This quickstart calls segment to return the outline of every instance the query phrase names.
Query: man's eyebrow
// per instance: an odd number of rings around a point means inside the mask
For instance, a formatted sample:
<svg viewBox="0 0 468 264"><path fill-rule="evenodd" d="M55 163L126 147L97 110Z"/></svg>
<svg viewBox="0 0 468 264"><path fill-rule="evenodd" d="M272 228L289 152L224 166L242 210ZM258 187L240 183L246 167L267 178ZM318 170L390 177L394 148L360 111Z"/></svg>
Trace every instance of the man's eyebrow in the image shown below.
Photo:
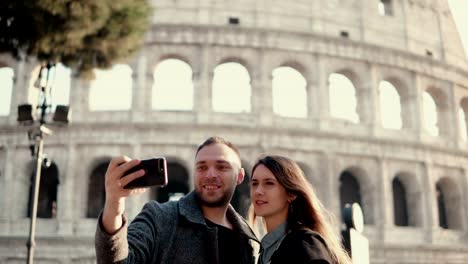
<svg viewBox="0 0 468 264"><path fill-rule="evenodd" d="M219 159L214 161L216 162L214 163L219 164L224 164L232 166L235 164L237 165L237 162L231 161L233 162L231 162L227 160L221 159ZM198 161L194 164L197 165L203 165L207 163L209 161L203 160L199 161Z"/></svg>

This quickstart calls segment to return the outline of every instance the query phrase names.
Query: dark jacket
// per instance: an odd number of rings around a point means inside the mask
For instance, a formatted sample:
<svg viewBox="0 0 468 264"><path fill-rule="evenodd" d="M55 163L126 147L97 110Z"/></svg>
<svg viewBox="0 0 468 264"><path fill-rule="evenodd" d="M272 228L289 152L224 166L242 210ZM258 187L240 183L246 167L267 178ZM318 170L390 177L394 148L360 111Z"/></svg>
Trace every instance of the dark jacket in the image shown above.
<svg viewBox="0 0 468 264"><path fill-rule="evenodd" d="M324 240L318 233L304 227L300 227L289 231L278 248L273 254L269 263L274 264L294 263L309 264L333 264L331 253Z"/></svg>
<svg viewBox="0 0 468 264"><path fill-rule="evenodd" d="M96 254L98 263L174 263L215 264L222 263L222 256L218 256L217 238L217 228L212 228L207 226L201 210L196 201L195 193L191 192L177 202L160 203L153 201L147 203L142 210L127 228L126 219L124 225L115 235L109 235L103 230L101 216L99 219L95 239ZM227 211L227 216L234 229L239 231L245 242L241 248L241 263L251 264L255 262L251 242L259 243L252 231L243 218L235 212L230 205Z"/></svg>

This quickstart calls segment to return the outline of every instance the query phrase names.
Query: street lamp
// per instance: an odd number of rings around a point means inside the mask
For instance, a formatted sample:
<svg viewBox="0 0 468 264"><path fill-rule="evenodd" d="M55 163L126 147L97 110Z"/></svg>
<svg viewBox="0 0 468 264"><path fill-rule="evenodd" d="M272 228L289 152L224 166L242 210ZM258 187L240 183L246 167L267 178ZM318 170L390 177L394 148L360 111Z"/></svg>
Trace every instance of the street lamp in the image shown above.
<svg viewBox="0 0 468 264"><path fill-rule="evenodd" d="M38 104L36 108L39 112L39 117L36 121L34 117L36 113L33 110L33 106L29 104L23 104L18 106L18 122L23 125L28 125L32 127L28 130L28 137L31 142L30 148L32 156L36 159L36 169L35 176L32 182L32 188L33 194L31 197L31 203L32 205L30 217L30 225L29 238L27 244L28 253L27 256L27 263L32 264L33 260L35 245L35 233L37 214L37 210L41 172L42 167L45 156L43 152L44 136L53 134L52 130L46 126L47 122L46 117L52 105L48 103L48 98L53 84L52 71L55 76L55 65L50 63L41 66L38 77L34 86L40 90ZM69 106L61 105L57 105L53 119L54 123L59 124L68 124L70 119L70 110Z"/></svg>
<svg viewBox="0 0 468 264"><path fill-rule="evenodd" d="M346 228L342 231L343 243L346 249L351 256L352 264L369 264L369 244L368 240L362 233L364 229L364 219L362 209L358 203L351 204L346 204L342 211L343 218Z"/></svg>

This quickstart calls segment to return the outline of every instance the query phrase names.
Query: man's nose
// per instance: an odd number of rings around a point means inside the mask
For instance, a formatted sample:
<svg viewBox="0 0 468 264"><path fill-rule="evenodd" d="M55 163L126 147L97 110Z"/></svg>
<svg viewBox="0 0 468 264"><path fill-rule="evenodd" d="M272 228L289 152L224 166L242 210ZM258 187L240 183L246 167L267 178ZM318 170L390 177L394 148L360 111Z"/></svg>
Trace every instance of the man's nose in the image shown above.
<svg viewBox="0 0 468 264"><path fill-rule="evenodd" d="M218 175L215 168L213 167L212 167L208 168L208 170L206 176L209 177L216 177Z"/></svg>

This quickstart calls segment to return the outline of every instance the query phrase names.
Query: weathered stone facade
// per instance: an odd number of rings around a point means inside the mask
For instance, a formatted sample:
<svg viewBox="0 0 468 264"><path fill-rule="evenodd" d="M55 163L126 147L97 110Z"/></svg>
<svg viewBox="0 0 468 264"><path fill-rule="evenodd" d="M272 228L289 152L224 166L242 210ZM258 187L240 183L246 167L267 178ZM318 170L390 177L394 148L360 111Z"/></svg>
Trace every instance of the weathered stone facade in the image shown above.
<svg viewBox="0 0 468 264"><path fill-rule="evenodd" d="M36 259L38 263L94 263L93 234L97 219L87 217L89 182L94 169L111 157L124 154L133 157L165 156L191 174L195 147L210 135L222 135L240 147L244 165L248 170L260 153L268 152L289 156L300 163L326 207L340 216L340 176L345 172L351 173L359 183L366 225L364 234L371 240L371 263L442 263L459 264L468 262L468 146L460 134L458 112L459 107L468 113L463 102L468 96L468 64L445 0L391 1L393 16L383 16L378 13L378 1L365 0L289 1L186 1L152 0L155 7L154 25L148 34L144 48L128 63L133 71L132 109L128 111L88 111L89 82L72 79L70 102L73 109L73 122L70 126L54 128L55 134L45 139L45 151L57 167L59 178L56 218L38 219ZM16 62L2 55L0 63L15 70L15 79L10 116L0 117L0 264L23 263L26 255L26 243L29 227L27 212L31 173L34 169L25 128L16 124L16 105L29 101L30 83L34 63ZM154 67L166 58L176 58L186 62L193 70L194 106L192 111L156 111L150 106ZM213 111L211 86L214 68L224 62L238 62L246 68L251 78L251 111L246 113L222 113ZM279 66L289 66L300 72L307 81L307 118L285 118L272 112L272 71ZM331 73L341 73L352 81L356 89L358 124L334 118L330 115L328 78ZM403 127L400 131L384 129L381 124L378 87L381 80L391 80L400 95ZM438 108L440 136L430 136L423 128L422 94L425 90L432 95ZM405 187L409 226L395 226L392 182L396 175ZM126 213L132 218L154 194L150 193L129 200ZM445 196L447 228L440 227L436 184ZM192 184L189 178L186 183L190 189Z"/></svg>

